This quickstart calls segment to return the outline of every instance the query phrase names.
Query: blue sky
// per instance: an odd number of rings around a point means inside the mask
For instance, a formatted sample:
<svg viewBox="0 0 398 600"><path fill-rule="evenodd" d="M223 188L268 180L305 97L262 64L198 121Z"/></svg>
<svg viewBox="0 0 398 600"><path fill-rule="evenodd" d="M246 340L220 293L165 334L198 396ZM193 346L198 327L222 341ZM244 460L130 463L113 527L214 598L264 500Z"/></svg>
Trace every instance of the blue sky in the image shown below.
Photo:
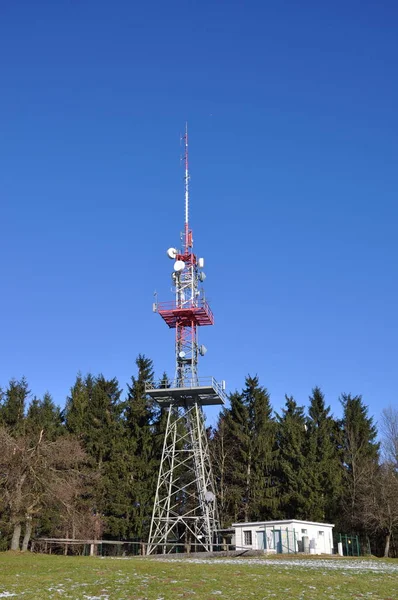
<svg viewBox="0 0 398 600"><path fill-rule="evenodd" d="M361 393L376 419L382 408L397 401L398 286L397 282L398 98L398 9L395 2L235 1L106 2L101 0L3 1L0 7L1 94L0 99L1 294L0 301L2 352L0 382L25 374L34 393L41 396L47 389L62 406L78 371L117 376L123 388L134 372L138 352L153 358L157 372L173 371L173 332L150 310L155 288L162 300L171 299L168 247L177 245L183 224L183 172L180 166L179 134L188 119L190 140L192 223L196 252L206 258L206 291L216 317L216 326L201 330L201 340L210 350L201 361L200 373L226 379L229 391L242 387L246 373L257 374L270 391L275 409L280 410L287 392L306 405L312 387L320 384L335 414L340 415L338 397L341 392Z"/></svg>

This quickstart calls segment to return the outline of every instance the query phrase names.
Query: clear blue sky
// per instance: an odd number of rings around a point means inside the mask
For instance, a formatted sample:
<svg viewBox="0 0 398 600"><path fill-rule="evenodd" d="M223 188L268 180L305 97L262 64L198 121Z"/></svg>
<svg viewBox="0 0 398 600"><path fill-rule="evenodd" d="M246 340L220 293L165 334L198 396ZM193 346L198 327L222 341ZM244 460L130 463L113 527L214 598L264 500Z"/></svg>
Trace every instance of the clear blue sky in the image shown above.
<svg viewBox="0 0 398 600"><path fill-rule="evenodd" d="M178 244L183 222L183 189L179 135L188 119L190 134L192 222L196 251L206 259L206 290L216 317L216 327L201 330L201 341L209 348L199 371L227 381L229 391L242 387L246 373L257 374L271 393L274 408L280 410L286 392L305 405L312 387L320 384L335 414L340 414L337 398L341 392L361 393L377 419L382 407L397 401L398 373L397 193L398 189L398 8L396 2L246 1L157 1L147 2L88 0L2 0L0 7L0 106L1 284L1 384L25 374L35 395L49 390L61 406L78 371L117 376L123 388L135 370L135 357L141 352L154 359L157 373L173 372L173 332L150 310L155 288L162 300L170 300L170 263L164 250Z"/></svg>

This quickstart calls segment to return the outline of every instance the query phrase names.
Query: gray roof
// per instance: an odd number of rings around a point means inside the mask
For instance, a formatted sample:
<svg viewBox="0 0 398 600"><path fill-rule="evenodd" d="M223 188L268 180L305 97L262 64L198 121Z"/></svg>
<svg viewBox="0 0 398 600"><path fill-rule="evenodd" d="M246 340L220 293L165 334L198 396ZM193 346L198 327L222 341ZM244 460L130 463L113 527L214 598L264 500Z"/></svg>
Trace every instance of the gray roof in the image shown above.
<svg viewBox="0 0 398 600"><path fill-rule="evenodd" d="M300 520L294 519L287 519L283 520L263 521L251 522L233 523L232 527L258 526L280 526L292 524L301 524L323 526L330 527L334 527L334 524L317 522Z"/></svg>

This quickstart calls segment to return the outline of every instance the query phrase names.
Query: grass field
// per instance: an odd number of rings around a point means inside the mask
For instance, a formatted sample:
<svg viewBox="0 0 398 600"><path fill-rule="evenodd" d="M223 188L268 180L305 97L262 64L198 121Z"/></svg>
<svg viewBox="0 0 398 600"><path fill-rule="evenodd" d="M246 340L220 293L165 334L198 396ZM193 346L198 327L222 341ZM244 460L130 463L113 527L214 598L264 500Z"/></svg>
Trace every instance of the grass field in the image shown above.
<svg viewBox="0 0 398 600"><path fill-rule="evenodd" d="M191 599L196 600L234 599L313 600L349 600L363 598L370 600L398 600L398 561L353 559L283 558L243 558L207 560L184 559L167 561L143 558L122 559L79 557L67 557L43 555L3 553L0 557L0 598L21 598L25 600L69 599L78 600L163 600Z"/></svg>

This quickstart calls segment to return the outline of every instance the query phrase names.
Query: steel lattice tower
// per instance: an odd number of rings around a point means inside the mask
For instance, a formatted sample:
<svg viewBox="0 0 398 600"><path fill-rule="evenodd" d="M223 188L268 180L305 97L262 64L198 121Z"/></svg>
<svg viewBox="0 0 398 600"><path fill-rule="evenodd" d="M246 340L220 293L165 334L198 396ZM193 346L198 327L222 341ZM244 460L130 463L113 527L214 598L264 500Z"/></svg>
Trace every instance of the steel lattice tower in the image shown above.
<svg viewBox="0 0 398 600"><path fill-rule="evenodd" d="M189 195L188 134L186 129L183 139L185 150L184 158L185 174L185 223L182 237L183 249L168 248L167 255L175 261L172 277L175 293L175 301L154 304L154 311L159 313L170 328L175 328L175 374L172 381L162 381L156 386L147 387L147 393L168 411L166 429L148 542L147 554L160 552L171 553L176 547L188 544L202 550L211 551L216 540L216 532L219 528L215 486L212 473L208 441L204 424L203 405L225 404L224 384L220 384L212 377L198 378L198 357L206 353L206 348L198 343L198 326L213 325L214 318L200 285L205 279L203 259L196 256L193 251L193 238L189 223Z"/></svg>

